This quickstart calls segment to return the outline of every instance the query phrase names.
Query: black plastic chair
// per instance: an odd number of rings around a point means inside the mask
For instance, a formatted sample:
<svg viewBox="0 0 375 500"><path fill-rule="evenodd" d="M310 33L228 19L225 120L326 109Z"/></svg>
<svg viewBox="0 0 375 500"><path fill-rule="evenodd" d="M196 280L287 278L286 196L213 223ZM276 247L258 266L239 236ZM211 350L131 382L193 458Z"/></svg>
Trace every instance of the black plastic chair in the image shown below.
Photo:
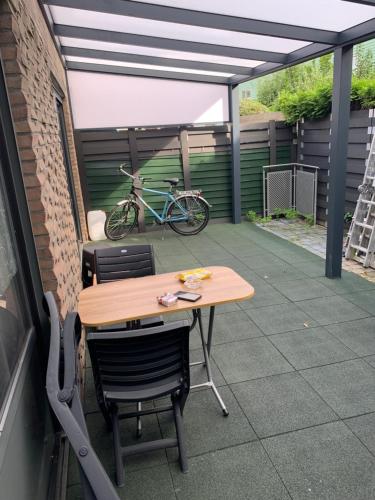
<svg viewBox="0 0 375 500"><path fill-rule="evenodd" d="M49 355L46 380L46 388L49 401L52 409L62 428L66 434L78 460L84 499L89 500L120 500L113 485L90 443L80 397L79 376L78 378L77 343L81 333L81 325L77 313L69 313L66 318L62 330L60 325L57 307L52 293L48 291L45 295L47 310L50 317L51 326Z"/></svg>
<svg viewBox="0 0 375 500"><path fill-rule="evenodd" d="M127 456L154 450L178 446L180 465L183 472L187 472L187 461L182 422L182 413L190 387L189 362L189 324L186 320L151 328L119 332L105 331L93 331L88 333L87 340L90 354L98 400L107 423L113 432L117 485L124 486L124 470L123 459ZM162 439L123 447L120 440L119 421L126 418L138 418L145 415L162 412L173 411L176 429L176 439ZM137 403L154 400L167 395L171 396L171 406L140 410L128 413L119 413L118 403Z"/></svg>
<svg viewBox="0 0 375 500"><path fill-rule="evenodd" d="M129 246L119 246L108 248L96 249L94 253L96 278L97 284L106 283L131 278L143 277L155 274L155 266L153 249L152 245L133 245ZM164 324L162 318L158 316L130 322L125 325L105 329L110 330L142 328L157 326Z"/></svg>

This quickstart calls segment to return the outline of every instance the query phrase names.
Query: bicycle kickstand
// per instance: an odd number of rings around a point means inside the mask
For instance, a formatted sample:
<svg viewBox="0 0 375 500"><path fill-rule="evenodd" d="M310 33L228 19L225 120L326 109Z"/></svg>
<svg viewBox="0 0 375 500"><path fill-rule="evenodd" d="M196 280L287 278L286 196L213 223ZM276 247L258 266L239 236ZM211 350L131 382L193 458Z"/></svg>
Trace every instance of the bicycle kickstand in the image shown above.
<svg viewBox="0 0 375 500"><path fill-rule="evenodd" d="M162 241L164 241L165 237L166 223L164 223L163 226L162 237Z"/></svg>

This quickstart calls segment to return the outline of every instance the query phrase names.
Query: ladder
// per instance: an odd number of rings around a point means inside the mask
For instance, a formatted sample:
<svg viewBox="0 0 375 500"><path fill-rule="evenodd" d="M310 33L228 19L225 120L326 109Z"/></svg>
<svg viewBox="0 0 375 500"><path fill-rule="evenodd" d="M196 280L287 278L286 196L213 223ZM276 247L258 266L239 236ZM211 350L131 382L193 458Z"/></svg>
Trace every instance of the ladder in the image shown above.
<svg viewBox="0 0 375 500"><path fill-rule="evenodd" d="M372 266L375 252L375 134L371 144L369 155L366 166L363 182L358 188L359 192L359 196L353 218L348 235L348 240L345 256L348 259L352 259L362 263L364 267Z"/></svg>

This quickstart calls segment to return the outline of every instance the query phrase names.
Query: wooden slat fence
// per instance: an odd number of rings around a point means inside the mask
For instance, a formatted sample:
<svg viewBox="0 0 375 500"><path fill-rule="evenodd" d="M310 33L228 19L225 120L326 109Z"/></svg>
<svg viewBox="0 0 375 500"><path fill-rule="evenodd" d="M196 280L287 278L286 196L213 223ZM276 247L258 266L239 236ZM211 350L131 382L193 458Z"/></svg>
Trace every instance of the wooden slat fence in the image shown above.
<svg viewBox="0 0 375 500"><path fill-rule="evenodd" d="M153 181L148 187L164 190L169 186L161 181L167 177L179 177L179 189L202 188L205 196L212 205L211 218L230 218L232 205L231 178L230 124L218 126L154 128L118 131L114 130L76 130L75 135L86 211L96 209L108 211L129 192L129 181L117 172L120 162L128 162L134 171L146 177L152 177ZM317 219L322 222L326 222L330 156L330 117L321 120L303 121L294 127L287 126L282 122L266 122L241 125L240 145L241 149L241 202L243 215L250 209L261 213L263 204L262 166L272 163L286 163L294 161L319 166ZM375 128L375 110L351 111L346 190L346 211L353 212L358 195L357 188L362 180L371 136ZM161 210L164 201L156 195L145 195L145 199L154 207ZM152 219L146 212L145 223L150 223Z"/></svg>
<svg viewBox="0 0 375 500"><path fill-rule="evenodd" d="M135 171L146 177L153 177L148 187L164 190L169 186L161 181L167 177L176 177L180 178L179 189L202 188L205 196L212 206L211 217L216 218L231 217L232 196L231 191L231 167L230 124L212 127L141 129L123 131L109 130L76 130L75 135L79 160L86 210L100 209L108 211L129 191L129 181L117 172L120 162L128 162ZM262 166L269 164L271 149L278 161L288 162L291 158L292 130L281 122L273 122L274 140L270 143L270 122L241 126L241 193L243 214L250 209L260 212L262 208ZM156 209L161 210L164 200L156 195L145 194L145 199ZM146 212L145 223L150 223L152 219Z"/></svg>

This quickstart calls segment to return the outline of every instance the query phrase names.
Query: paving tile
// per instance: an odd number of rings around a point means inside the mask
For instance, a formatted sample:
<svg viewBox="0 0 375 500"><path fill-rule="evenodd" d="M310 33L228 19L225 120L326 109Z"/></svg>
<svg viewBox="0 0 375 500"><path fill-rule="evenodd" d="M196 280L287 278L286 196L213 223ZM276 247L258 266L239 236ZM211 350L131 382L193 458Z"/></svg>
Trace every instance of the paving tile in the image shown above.
<svg viewBox="0 0 375 500"><path fill-rule="evenodd" d="M246 341L241 341L213 346L212 355L225 379L229 383L234 383L289 371L294 371L291 366L272 345L264 336Z"/></svg>
<svg viewBox="0 0 375 500"><path fill-rule="evenodd" d="M289 303L290 304L285 304L256 308L258 309L250 309L246 311L249 316L260 329L267 335L281 333L316 326L316 322L307 314L299 309L296 305Z"/></svg>
<svg viewBox="0 0 375 500"><path fill-rule="evenodd" d="M304 500L369 500L375 497L375 459L343 423L335 422L266 439L262 443L289 491L293 499Z"/></svg>
<svg viewBox="0 0 375 500"><path fill-rule="evenodd" d="M106 469L113 475L115 465L114 458L112 434L107 428L101 413L94 413L87 415L86 420L91 442L100 460L106 465ZM123 446L135 444L146 441L160 439L161 437L160 429L156 415L149 415L142 417L142 434L141 438L136 438L136 419L127 419L120 422L121 441ZM125 459L125 472L130 471L143 469L162 464L167 462L165 450L158 450L151 452L132 456Z"/></svg>
<svg viewBox="0 0 375 500"><path fill-rule="evenodd" d="M374 318L365 318L359 320L336 324L326 326L326 329L336 337L344 344L353 351L360 356L372 355L375 354L375 327Z"/></svg>
<svg viewBox="0 0 375 500"><path fill-rule="evenodd" d="M364 291L354 293L346 295L345 296L346 299L360 307L372 315L375 315L375 288L374 290Z"/></svg>
<svg viewBox="0 0 375 500"><path fill-rule="evenodd" d="M299 301L309 299L334 295L334 292L317 281L313 279L302 279L300 280L288 281L274 284L274 287L292 301Z"/></svg>
<svg viewBox="0 0 375 500"><path fill-rule="evenodd" d="M189 474L181 474L176 463L171 469L175 489L178 500L282 500L291 499L266 454L259 442L250 443L218 451L189 459Z"/></svg>
<svg viewBox="0 0 375 500"><path fill-rule="evenodd" d="M214 327L212 339L212 343L213 345L230 342L238 340L244 340L261 336L263 336L262 332L243 310L238 309L237 311L229 312L222 314L215 315ZM206 336L208 329L208 317L204 317L203 320L204 330Z"/></svg>
<svg viewBox="0 0 375 500"><path fill-rule="evenodd" d="M319 298L298 302L298 307L299 307L308 314L321 325L325 325L359 319L369 316L369 314L355 305L340 296L332 296L330 297Z"/></svg>
<svg viewBox="0 0 375 500"><path fill-rule="evenodd" d="M324 285L331 289L337 294L346 294L363 290L375 290L375 284L355 274L343 271L341 278L331 279L324 277L317 279Z"/></svg>
<svg viewBox="0 0 375 500"><path fill-rule="evenodd" d="M247 419L230 390L228 387L220 387L219 392L228 409L229 413L229 417L224 417L212 390L204 390L192 393L188 396L183 415L186 447L188 456L194 456L243 443L255 440L256 436ZM159 420L162 431L163 437L175 437L175 431L173 415L164 413L159 415ZM170 449L168 452L168 457L170 461L175 461L179 458L177 449Z"/></svg>
<svg viewBox="0 0 375 500"><path fill-rule="evenodd" d="M301 372L301 374L341 418L345 418L375 411L375 370L361 359L357 359L331 365L308 369Z"/></svg>
<svg viewBox="0 0 375 500"><path fill-rule="evenodd" d="M176 498L171 476L168 465L162 465L147 469L147 471L136 471L127 473L125 477L125 486L122 488L118 488L117 491L121 500L175 500Z"/></svg>
<svg viewBox="0 0 375 500"><path fill-rule="evenodd" d="M262 438L267 436L295 430L331 421L338 418L335 414L298 373L293 372L235 384L231 386L232 391L249 420L258 436Z"/></svg>
<svg viewBox="0 0 375 500"><path fill-rule="evenodd" d="M369 364L375 368L375 355L371 356L365 357L363 359Z"/></svg>
<svg viewBox="0 0 375 500"><path fill-rule="evenodd" d="M290 302L289 300L272 286L265 283L259 286L257 284L250 281L250 283L254 286L255 292L255 296L248 300L239 303L241 309L245 310L272 305L276 305Z"/></svg>
<svg viewBox="0 0 375 500"><path fill-rule="evenodd" d="M191 385L194 385L208 381L207 380L206 370L203 365L198 365L190 367L190 377ZM227 384L224 379L213 358L211 356L210 363L212 372L212 376L216 386L219 387ZM190 362L196 362L204 359L202 348L190 351Z"/></svg>
<svg viewBox="0 0 375 500"><path fill-rule="evenodd" d="M271 336L270 340L285 357L294 368L298 370L321 365L352 359L357 357L355 353L347 348L323 327L314 328L280 334Z"/></svg>
<svg viewBox="0 0 375 500"><path fill-rule="evenodd" d="M279 259L275 254L263 250L261 254L256 254L246 257L241 257L241 261L247 265L250 269L256 270L260 268L265 268L267 267L272 268L276 268L282 266L286 264L283 260Z"/></svg>
<svg viewBox="0 0 375 500"><path fill-rule="evenodd" d="M374 431L375 427L375 413L368 414L344 420L345 422L354 433L371 452L375 455L375 435Z"/></svg>
<svg viewBox="0 0 375 500"><path fill-rule="evenodd" d="M307 259L306 261L297 262L293 263L294 267L304 272L308 276L313 278L324 277L325 273L325 260L318 258L318 260L311 260Z"/></svg>
<svg viewBox="0 0 375 500"><path fill-rule="evenodd" d="M257 274L271 284L286 281L290 281L307 278L307 276L304 272L289 264L283 263L282 265L278 264L273 266L271 265L263 267L258 267L254 269Z"/></svg>
<svg viewBox="0 0 375 500"><path fill-rule="evenodd" d="M219 315L221 315L235 311L240 311L240 307L238 303L234 302L230 303L219 305L215 307L215 324ZM210 308L206 307L201 310L202 312L202 316L206 317L209 316L210 312Z"/></svg>

